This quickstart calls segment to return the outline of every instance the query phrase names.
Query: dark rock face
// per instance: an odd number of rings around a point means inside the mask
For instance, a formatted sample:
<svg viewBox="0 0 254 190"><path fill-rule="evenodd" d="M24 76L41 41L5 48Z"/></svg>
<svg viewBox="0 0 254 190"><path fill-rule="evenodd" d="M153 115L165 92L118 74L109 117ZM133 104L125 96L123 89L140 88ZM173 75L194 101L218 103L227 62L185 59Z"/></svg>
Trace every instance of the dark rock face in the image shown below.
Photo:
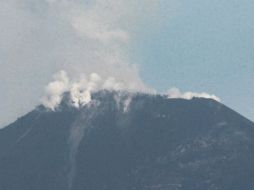
<svg viewBox="0 0 254 190"><path fill-rule="evenodd" d="M0 131L0 190L7 190L237 190L241 189L248 190L254 190L254 124L240 115L221 104L212 100L202 99L183 100L179 99L169 99L159 96L121 94L113 92L100 92L94 95L92 103L80 109L71 108L63 102L59 109L55 112L47 111L42 106L33 111Z"/></svg>

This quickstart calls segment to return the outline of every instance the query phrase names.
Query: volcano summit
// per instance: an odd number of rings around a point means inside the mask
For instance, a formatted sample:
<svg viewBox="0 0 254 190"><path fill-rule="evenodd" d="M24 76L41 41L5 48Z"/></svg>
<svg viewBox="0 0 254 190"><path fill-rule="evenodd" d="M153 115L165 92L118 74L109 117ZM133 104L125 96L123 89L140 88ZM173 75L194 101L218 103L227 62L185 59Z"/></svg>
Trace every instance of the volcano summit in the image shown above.
<svg viewBox="0 0 254 190"><path fill-rule="evenodd" d="M250 121L222 104L212 99L194 98L190 100L180 99L169 99L165 96L159 95L150 95L142 93L130 93L104 90L92 94L91 101L84 106L78 108L71 105L67 94L56 109L52 111L41 105L34 110L0 131L0 190L7 190L206 190L254 190L254 124Z"/></svg>

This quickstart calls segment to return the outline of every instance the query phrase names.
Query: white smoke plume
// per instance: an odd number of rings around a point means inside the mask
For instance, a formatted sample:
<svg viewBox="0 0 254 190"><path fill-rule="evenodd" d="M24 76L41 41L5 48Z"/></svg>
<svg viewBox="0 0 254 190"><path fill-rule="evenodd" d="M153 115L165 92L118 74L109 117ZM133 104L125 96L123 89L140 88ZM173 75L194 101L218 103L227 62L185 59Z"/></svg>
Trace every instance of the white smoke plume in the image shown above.
<svg viewBox="0 0 254 190"><path fill-rule="evenodd" d="M130 61L130 46L135 36L136 32L145 20L154 16L156 11L157 0L152 0L69 0L5 0L1 1L0 12L0 26L1 30L0 41L0 63L1 67L0 84L0 99L2 108L0 112L0 126L4 123L12 121L19 116L34 108L39 102L39 98L43 93L43 88L48 82L53 74L60 70L68 71L69 77L74 79L82 73L87 76L94 72L98 74L103 80L112 77L104 86L110 86L114 79L118 81L131 83L141 89L145 89L146 87L140 78L136 63ZM61 92L67 90L62 88L68 81L56 80L61 82L52 84L46 88L47 94L51 91L55 93L51 98L50 102L58 103ZM58 86L56 90L52 90L52 86Z"/></svg>
<svg viewBox="0 0 254 190"><path fill-rule="evenodd" d="M72 105L77 108L81 107L85 105L91 101L92 93L100 90L129 91L131 92L142 91L142 89L139 89L137 85L136 85L131 82L127 83L126 81L118 81L113 77L103 78L99 75L97 73L93 73L87 76L85 75L81 75L78 80L74 80L70 79L66 71L62 70L53 76L54 81L48 84L45 89L45 96L41 99L44 106L52 110L54 110L60 104L65 93L68 92L70 95L70 100ZM146 92L150 92L148 89Z"/></svg>
<svg viewBox="0 0 254 190"><path fill-rule="evenodd" d="M51 82L46 88L46 94L43 100L43 104L53 110L60 102L64 92L69 91L71 92L73 103L76 107L80 104L84 104L89 101L90 92L99 89L133 89L145 91L149 88L143 82L140 77L137 65L130 60L131 58L129 50L136 33L145 21L152 19L157 15L157 9L163 1L157 0L35 0L6 0L1 1L0 12L0 25L1 29L0 42L0 63L1 67L0 84L0 99L2 108L0 111L0 127L32 109L39 104L39 98L43 93L43 88L48 82L53 74L60 70L64 70L54 76L54 82Z"/></svg>
<svg viewBox="0 0 254 190"><path fill-rule="evenodd" d="M173 98L178 98L185 99L189 100L195 97L200 98L214 99L215 100L219 102L221 101L220 98L215 95L206 93L206 92L199 93L195 92L182 92L177 88L174 87L174 88L169 89L167 93L168 98L175 99Z"/></svg>
<svg viewBox="0 0 254 190"><path fill-rule="evenodd" d="M70 82L66 72L64 71L60 71L60 72L56 74L53 76L54 80L54 81L49 83L45 89L45 94L46 94L42 101L44 105L45 106L53 110L54 110L55 106L56 106L61 102L64 92L68 91L69 89Z"/></svg>
<svg viewBox="0 0 254 190"><path fill-rule="evenodd" d="M97 90L105 89L112 90L139 90L143 91L147 88L139 77L138 71L134 64L130 64L125 49L128 45L131 34L128 32L129 24L137 19L139 13L136 9L136 6L143 5L152 5L154 1L146 0L140 4L133 0L128 1L120 0L98 0L83 4L79 1L51 0L47 0L49 6L60 12L58 16L68 22L73 33L82 43L82 53L79 55L82 62L79 61L72 64L71 75L82 75L79 79L71 81L64 70L55 75L55 81L49 84L46 88L46 98L43 98L43 104L47 107L53 110L60 102L64 92L70 91L71 99L75 107L87 104L91 99L91 93Z"/></svg>

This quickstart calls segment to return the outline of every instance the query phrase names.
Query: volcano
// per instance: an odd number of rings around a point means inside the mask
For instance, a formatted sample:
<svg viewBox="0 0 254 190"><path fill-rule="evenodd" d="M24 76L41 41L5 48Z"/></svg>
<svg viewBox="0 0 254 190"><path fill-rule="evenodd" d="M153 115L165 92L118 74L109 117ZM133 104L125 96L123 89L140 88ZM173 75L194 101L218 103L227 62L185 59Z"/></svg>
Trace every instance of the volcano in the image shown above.
<svg viewBox="0 0 254 190"><path fill-rule="evenodd" d="M0 130L0 190L6 190L241 190L254 190L254 123L222 104L212 99L194 98L190 100L178 99L170 99L161 95L151 95L139 93L101 91L93 93L91 102L79 108L71 106L66 95L56 110L51 111L41 105L26 115L18 119L13 123Z"/></svg>

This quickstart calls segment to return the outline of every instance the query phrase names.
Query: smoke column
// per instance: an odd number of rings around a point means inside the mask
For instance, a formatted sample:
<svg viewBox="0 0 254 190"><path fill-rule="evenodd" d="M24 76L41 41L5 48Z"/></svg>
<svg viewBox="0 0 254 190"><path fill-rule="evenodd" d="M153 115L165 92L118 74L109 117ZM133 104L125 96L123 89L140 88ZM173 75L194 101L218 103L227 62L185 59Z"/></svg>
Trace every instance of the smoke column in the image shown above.
<svg viewBox="0 0 254 190"><path fill-rule="evenodd" d="M137 65L129 60L128 49L132 40L136 30L145 18L154 14L157 5L157 1L149 0L143 0L139 1L133 0L75 0L71 1L65 0L39 0L35 1L29 0L10 0L1 2L0 13L0 25L1 29L0 42L0 64L1 68L0 83L1 90L0 97L2 109L0 113L0 127L33 109L37 105L44 92L44 88L49 82L53 74L63 70L67 73L69 78L73 81L79 81L81 74L85 75L85 78L89 78L92 73L96 73L103 80L110 79L107 84L115 80L119 83L143 90L147 88L140 78ZM59 96L66 86L69 81L63 81L61 77L60 83L54 83L47 87L46 94L54 91L53 97L51 101L56 105L59 100ZM59 79L54 77L54 82ZM52 86L57 87L53 91ZM73 86L73 90L78 87Z"/></svg>

